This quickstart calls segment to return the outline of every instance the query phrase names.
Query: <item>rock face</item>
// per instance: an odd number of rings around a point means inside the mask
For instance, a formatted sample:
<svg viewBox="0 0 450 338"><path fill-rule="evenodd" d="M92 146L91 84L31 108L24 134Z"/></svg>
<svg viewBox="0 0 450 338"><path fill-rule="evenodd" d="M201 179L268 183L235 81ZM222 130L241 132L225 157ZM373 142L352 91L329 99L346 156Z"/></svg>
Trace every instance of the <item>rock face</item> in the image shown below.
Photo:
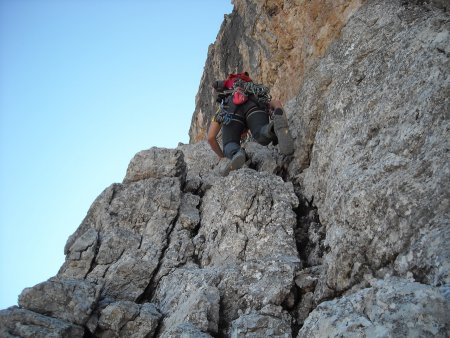
<svg viewBox="0 0 450 338"><path fill-rule="evenodd" d="M372 282L370 287L336 300L324 302L309 316L299 333L299 337L446 337L448 333L448 324L450 320L450 315L448 311L448 299L445 295L449 290L448 286L439 288L435 288L421 284L404 281L397 279L388 279Z"/></svg>
<svg viewBox="0 0 450 338"><path fill-rule="evenodd" d="M304 88L288 107L304 112L300 120L293 119L294 128L308 121L317 121L314 139L312 132L298 127L297 144L297 156L291 164L290 173L297 176L307 199L313 198L319 210L321 221L327 230L325 245L330 248L325 259L325 278L320 282L321 298L347 290L370 275L381 278L387 274L411 275L419 282L426 280L437 286L449 283L448 266L449 211L450 143L448 135L450 129L449 110L449 62L450 42L448 17L440 11L411 5L401 5L391 2L371 2L357 12L342 31L342 37L312 70L312 76L306 79ZM432 239L438 232L440 237L432 253L428 252ZM423 252L418 259L411 258L413 247L415 253ZM313 141L312 149L307 156L309 142Z"/></svg>
<svg viewBox="0 0 450 338"><path fill-rule="evenodd" d="M311 1L287 0L234 0L234 11L226 16L218 35L215 44L210 46L206 63L196 100L196 107L189 133L192 143L205 139L207 129L211 116L216 110L215 98L211 97L211 86L213 81L225 78L228 74L244 70L249 71L253 81L270 85L272 95L282 100L286 100L295 96L301 87L307 67L323 56L329 45L335 41L351 16L361 6L362 0L315 0Z"/></svg>
<svg viewBox="0 0 450 338"><path fill-rule="evenodd" d="M336 336L381 337L431 336L447 337L450 330L450 118L450 20L447 1L328 1L234 0L234 12L226 17L214 45L210 47L190 129L191 143L172 149L153 148L139 152L131 161L123 182L110 185L93 203L84 220L65 245L66 260L56 277L21 292L19 306L0 311L0 337L332 337ZM285 158L275 146L264 147L251 141L244 144L249 159L244 167L223 178L218 174L221 163L203 139L214 108L210 91L211 81L240 70L248 70L256 81L271 85L273 95L283 100L295 141L295 155Z"/></svg>

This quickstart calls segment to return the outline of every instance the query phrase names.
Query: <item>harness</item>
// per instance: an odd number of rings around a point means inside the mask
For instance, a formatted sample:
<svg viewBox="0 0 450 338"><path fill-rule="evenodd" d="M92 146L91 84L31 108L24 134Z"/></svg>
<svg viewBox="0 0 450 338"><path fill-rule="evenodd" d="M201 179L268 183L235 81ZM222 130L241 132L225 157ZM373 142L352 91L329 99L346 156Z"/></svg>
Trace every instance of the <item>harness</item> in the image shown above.
<svg viewBox="0 0 450 338"><path fill-rule="evenodd" d="M228 111L228 106L225 105L223 101L222 101L218 110L217 113L219 113L222 119L222 124L227 125L233 121L239 122L245 126L245 117L242 116Z"/></svg>

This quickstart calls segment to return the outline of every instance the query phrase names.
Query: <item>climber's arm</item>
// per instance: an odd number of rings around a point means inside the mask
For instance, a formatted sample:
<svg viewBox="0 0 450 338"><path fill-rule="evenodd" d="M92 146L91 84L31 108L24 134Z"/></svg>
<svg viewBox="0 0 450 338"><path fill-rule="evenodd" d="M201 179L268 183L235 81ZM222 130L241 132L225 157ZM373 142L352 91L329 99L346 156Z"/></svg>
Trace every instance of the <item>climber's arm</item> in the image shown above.
<svg viewBox="0 0 450 338"><path fill-rule="evenodd" d="M221 126L218 122L214 121L212 121L209 128L208 133L207 139L212 149L220 158L224 158L224 155L221 149L217 140L217 136L220 132Z"/></svg>

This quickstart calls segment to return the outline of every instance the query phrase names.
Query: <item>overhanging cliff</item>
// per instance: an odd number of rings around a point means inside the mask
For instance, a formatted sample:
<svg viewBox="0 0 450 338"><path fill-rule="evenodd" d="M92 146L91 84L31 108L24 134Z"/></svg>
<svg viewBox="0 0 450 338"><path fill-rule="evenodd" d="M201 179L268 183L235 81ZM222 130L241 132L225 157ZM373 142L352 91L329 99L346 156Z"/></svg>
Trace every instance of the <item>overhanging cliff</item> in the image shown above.
<svg viewBox="0 0 450 338"><path fill-rule="evenodd" d="M123 182L110 185L94 202L82 223L65 245L66 260L56 277L21 292L19 306L0 311L0 337L320 337L349 336L386 337L426 336L447 337L450 323L450 19L447 1L328 1L234 0L234 12L225 18L215 43L209 50L190 130L191 143L172 149L153 148L138 153L132 160ZM222 178L218 173L218 159L203 140L215 105L210 84L231 72L248 70L255 80L271 86L273 96L283 99L296 145L294 156L282 157L275 146L264 147L249 141L244 146L249 157L245 167Z"/></svg>

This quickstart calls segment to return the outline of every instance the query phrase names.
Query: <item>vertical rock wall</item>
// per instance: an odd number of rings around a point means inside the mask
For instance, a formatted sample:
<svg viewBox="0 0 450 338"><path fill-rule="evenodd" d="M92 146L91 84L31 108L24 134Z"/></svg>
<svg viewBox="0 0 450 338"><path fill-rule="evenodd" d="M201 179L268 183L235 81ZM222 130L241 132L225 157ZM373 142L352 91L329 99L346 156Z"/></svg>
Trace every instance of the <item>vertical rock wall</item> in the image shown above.
<svg viewBox="0 0 450 338"><path fill-rule="evenodd" d="M322 223L327 229L325 244L329 251L326 256L326 277L320 285L324 293L321 297L345 291L369 276L383 277L387 274L411 275L417 281L435 285L444 285L450 281L448 273L450 160L449 121L450 42L448 13L432 7L425 7L412 4L380 1L368 3L355 13L341 33L341 37L312 68L299 95L288 104L297 146L296 155L290 166L290 173L297 178L307 199L314 198ZM426 245L438 235L443 241L432 248L434 255ZM420 251L420 262L413 258ZM303 127L309 122L313 130Z"/></svg>
<svg viewBox="0 0 450 338"><path fill-rule="evenodd" d="M274 0L267 1L245 0L235 0L233 13L226 16L214 44L209 47L208 55L196 100L196 106L189 133L191 143L204 140L210 119L216 108L215 101L211 86L214 80L225 78L230 73L248 71L255 82L263 83L270 86L273 96L285 101L296 95L301 87L305 74L313 63L324 54L330 44L334 42L351 16L361 5L361 0L328 0L296 1Z"/></svg>

